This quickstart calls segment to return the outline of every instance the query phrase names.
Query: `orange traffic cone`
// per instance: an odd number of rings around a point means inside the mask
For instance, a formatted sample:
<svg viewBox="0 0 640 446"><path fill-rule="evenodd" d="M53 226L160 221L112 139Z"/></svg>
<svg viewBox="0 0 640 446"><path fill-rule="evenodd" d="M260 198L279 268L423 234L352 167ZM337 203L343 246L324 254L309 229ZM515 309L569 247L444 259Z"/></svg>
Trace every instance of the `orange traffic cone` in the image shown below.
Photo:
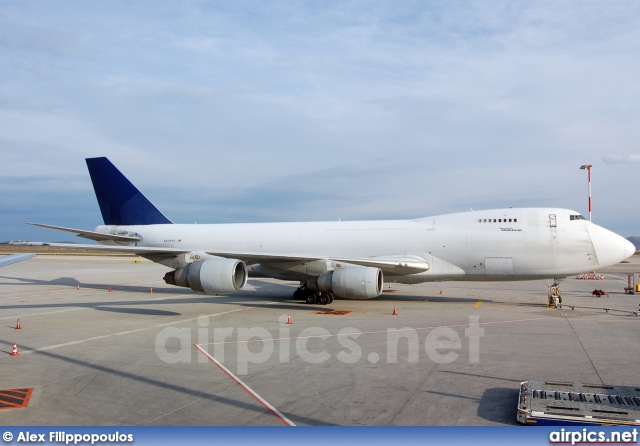
<svg viewBox="0 0 640 446"><path fill-rule="evenodd" d="M396 315L398 314L397 312L396 307L395 305L393 311L392 315Z"/></svg>
<svg viewBox="0 0 640 446"><path fill-rule="evenodd" d="M76 290L80 290L80 287L78 283L76 289Z"/></svg>
<svg viewBox="0 0 640 446"><path fill-rule="evenodd" d="M109 286L109 293L113 292L112 291L112 286Z"/></svg>
<svg viewBox="0 0 640 446"><path fill-rule="evenodd" d="M287 324L292 324L291 317L292 316L288 315Z"/></svg>
<svg viewBox="0 0 640 446"><path fill-rule="evenodd" d="M20 354L18 352L17 350L17 346L15 341L14 344L13 349L11 354L12 356L16 356Z"/></svg>
<svg viewBox="0 0 640 446"><path fill-rule="evenodd" d="M443 294L443 290L441 287L439 294Z"/></svg>
<svg viewBox="0 0 640 446"><path fill-rule="evenodd" d="M150 290L149 294L153 294L153 288L150 288Z"/></svg>
<svg viewBox="0 0 640 446"><path fill-rule="evenodd" d="M17 322L16 328L14 329L19 330L21 329L20 319L18 319Z"/></svg>

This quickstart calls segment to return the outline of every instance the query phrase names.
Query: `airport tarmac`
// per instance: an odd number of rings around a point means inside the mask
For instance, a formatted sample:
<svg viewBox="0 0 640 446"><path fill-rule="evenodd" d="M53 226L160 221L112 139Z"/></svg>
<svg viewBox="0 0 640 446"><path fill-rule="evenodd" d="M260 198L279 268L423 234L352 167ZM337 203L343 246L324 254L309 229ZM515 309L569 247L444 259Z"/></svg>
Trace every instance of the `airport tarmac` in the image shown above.
<svg viewBox="0 0 640 446"><path fill-rule="evenodd" d="M560 310L546 308L548 281L489 283L444 282L410 286L393 284L379 298L368 300L338 300L327 306L307 304L290 299L296 284L251 278L244 291L229 296L210 296L163 284L166 267L130 257L55 256L45 255L0 269L0 389L34 388L27 407L0 410L0 425L278 425L290 422L299 425L515 425L519 382L528 380L640 386L640 317L635 317L640 295L626 295L627 275L640 271L640 255L602 272L606 280L579 280L569 277L562 285L564 305ZM595 289L604 289L608 295L598 298L590 293ZM10 356L15 341L20 355ZM338 314L318 314L330 309ZM22 329L14 329L19 317Z"/></svg>

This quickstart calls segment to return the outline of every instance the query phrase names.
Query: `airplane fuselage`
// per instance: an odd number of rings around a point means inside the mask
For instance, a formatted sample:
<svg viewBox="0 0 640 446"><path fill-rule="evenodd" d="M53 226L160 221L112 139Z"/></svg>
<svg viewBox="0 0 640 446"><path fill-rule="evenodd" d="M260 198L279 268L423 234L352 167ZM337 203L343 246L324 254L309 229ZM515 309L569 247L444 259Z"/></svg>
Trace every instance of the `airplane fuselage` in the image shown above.
<svg viewBox="0 0 640 446"><path fill-rule="evenodd" d="M616 234L586 220L575 211L553 208L510 208L449 214L412 220L306 222L290 223L194 224L167 224L124 226L98 226L95 231L112 234L126 234L138 236L141 240L133 245L141 247L176 248L198 252L210 251L259 253L321 258L347 257L360 258L402 256L422 259L429 265L428 270L413 274L385 275L386 282L414 283L448 280L484 281L549 279L566 277L619 263L635 251L631 244ZM333 270L339 262L317 260L305 262L272 262L249 265L249 275L292 280L303 280Z"/></svg>
<svg viewBox="0 0 640 446"><path fill-rule="evenodd" d="M123 252L142 256L171 268L163 277L165 283L212 295L233 293L243 289L249 276L300 281L293 297L311 304L329 305L334 298L367 299L379 296L383 290L383 282L417 283L448 280L485 281L505 281L543 279L557 279L614 265L635 254L635 247L624 238L588 221L575 211L555 208L512 208L465 212L408 220L217 224L175 224L152 203L105 157L86 159L104 224L91 231L39 223L33 225L74 233L80 237L100 242L102 246L55 244L70 249L84 249L97 252Z"/></svg>

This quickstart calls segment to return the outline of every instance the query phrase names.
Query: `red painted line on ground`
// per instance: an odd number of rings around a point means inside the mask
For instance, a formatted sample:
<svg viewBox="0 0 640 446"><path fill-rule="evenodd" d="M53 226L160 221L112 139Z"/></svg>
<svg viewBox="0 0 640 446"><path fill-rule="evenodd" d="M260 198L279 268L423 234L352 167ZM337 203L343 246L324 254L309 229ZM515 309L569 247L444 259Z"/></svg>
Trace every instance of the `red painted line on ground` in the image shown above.
<svg viewBox="0 0 640 446"><path fill-rule="evenodd" d="M274 407L261 397L247 385L212 356L197 344L193 344L195 348L203 354L213 363L235 382L239 385L250 395L284 424L290 426L294 426L296 425Z"/></svg>

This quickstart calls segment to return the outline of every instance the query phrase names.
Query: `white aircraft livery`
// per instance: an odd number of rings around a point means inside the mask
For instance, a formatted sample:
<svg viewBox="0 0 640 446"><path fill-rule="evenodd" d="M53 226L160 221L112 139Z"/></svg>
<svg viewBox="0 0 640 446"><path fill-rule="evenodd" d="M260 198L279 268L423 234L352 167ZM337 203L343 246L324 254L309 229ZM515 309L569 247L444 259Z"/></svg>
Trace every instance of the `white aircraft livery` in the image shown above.
<svg viewBox="0 0 640 446"><path fill-rule="evenodd" d="M300 282L293 298L325 305L333 301L334 296L351 299L365 299L380 296L385 281L412 284L435 281L512 281L542 279L559 279L617 264L635 253L634 245L622 237L587 220L576 211L556 208L514 208L474 211L408 220L217 224L175 224L160 211L105 157L86 159L104 223L91 231L34 223L30 224L71 232L81 237L97 241L100 245L52 244L71 248L134 253L172 269L164 277L165 282L208 294L226 294L241 290L249 277L264 277Z"/></svg>

